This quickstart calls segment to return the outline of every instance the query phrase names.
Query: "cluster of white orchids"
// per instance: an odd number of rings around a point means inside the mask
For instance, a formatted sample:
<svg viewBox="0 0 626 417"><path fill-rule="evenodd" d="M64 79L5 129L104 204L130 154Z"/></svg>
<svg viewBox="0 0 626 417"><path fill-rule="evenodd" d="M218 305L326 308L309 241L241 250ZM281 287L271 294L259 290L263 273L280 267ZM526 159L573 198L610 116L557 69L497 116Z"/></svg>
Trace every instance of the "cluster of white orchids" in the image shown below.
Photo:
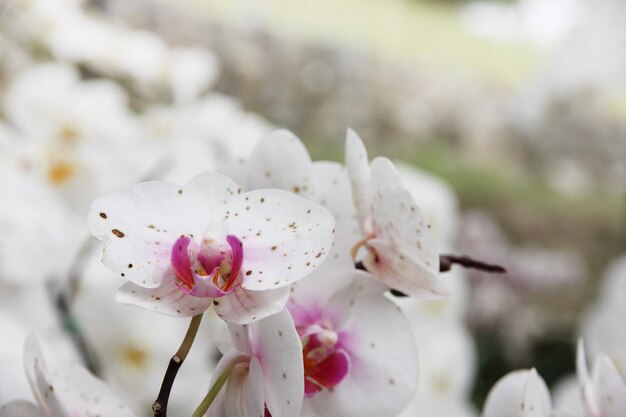
<svg viewBox="0 0 626 417"><path fill-rule="evenodd" d="M403 297L442 298L450 294L439 273L450 269L452 263L481 267L468 258L440 254L431 225L391 161L381 156L370 162L362 141L352 130L347 135L345 165L325 161L313 162L301 142L288 131L275 131L260 141L247 160L222 164L221 170L199 174L184 185L155 181L142 183L96 198L89 211L88 224L91 234L103 243L103 265L127 281L116 294L117 301L173 316L192 318L179 350L171 359L152 409L154 416L165 416L176 376L194 343L203 315L214 314L226 324L214 343L222 355L206 386L196 386L200 400L192 417L398 416L410 404L418 391L419 371L417 349L410 324L396 302ZM103 383L78 364L62 364L50 372L34 337L27 338L24 356L28 378L37 404L19 400L0 407L0 417L122 417L134 415ZM536 370L512 372L495 385L482 412L485 417L541 417L569 415L552 409L550 393ZM622 417L626 415L626 385L608 357L600 356L590 375L581 341L577 361L582 408L577 417ZM172 337L165 332L159 335L164 341Z"/></svg>

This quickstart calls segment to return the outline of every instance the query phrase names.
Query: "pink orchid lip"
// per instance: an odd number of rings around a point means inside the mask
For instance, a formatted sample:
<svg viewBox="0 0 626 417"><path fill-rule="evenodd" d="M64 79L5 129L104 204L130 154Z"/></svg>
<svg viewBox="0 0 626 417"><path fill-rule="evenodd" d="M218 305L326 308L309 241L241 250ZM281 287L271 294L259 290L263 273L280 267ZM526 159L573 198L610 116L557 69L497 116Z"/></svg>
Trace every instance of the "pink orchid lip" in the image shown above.
<svg viewBox="0 0 626 417"><path fill-rule="evenodd" d="M227 235L226 241L230 247L230 272L222 275L222 265L229 254L209 248L203 248L195 255L190 248L192 242L190 236L181 235L172 247L171 258L172 269L177 279L176 284L180 290L192 296L218 298L230 293L241 285L241 269L243 262L243 244L235 235Z"/></svg>
<svg viewBox="0 0 626 417"><path fill-rule="evenodd" d="M304 397L312 397L317 393L324 389L331 389L337 385L345 378L349 371L350 367L350 359L345 350L341 348L337 338L337 334L328 330L323 330L319 332L310 334L303 338L303 353L305 385Z"/></svg>

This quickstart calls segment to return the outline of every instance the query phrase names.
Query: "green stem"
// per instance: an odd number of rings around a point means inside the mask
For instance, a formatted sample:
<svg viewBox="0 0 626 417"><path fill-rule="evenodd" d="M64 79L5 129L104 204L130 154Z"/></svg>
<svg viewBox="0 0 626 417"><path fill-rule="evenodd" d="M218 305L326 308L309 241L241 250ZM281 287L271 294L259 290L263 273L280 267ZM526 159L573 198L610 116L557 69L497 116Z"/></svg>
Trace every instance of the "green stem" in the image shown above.
<svg viewBox="0 0 626 417"><path fill-rule="evenodd" d="M189 352L196 336L202 319L202 313L193 317L191 321L185 336L179 348L176 353L171 359L165 374L157 400L153 404L154 417L166 417L167 413L167 406L171 390L178 371Z"/></svg>
<svg viewBox="0 0 626 417"><path fill-rule="evenodd" d="M234 360L219 376L207 394L192 415L192 417L203 417L217 396L219 392L230 376L230 374L235 365L243 361L241 360Z"/></svg>

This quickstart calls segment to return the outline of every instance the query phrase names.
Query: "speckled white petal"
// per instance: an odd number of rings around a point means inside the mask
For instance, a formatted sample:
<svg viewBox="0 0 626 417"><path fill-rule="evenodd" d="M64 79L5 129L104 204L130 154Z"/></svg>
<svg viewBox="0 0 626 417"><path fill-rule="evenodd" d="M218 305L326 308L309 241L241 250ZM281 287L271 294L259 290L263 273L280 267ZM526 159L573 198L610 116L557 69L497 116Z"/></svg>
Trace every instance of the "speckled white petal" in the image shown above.
<svg viewBox="0 0 626 417"><path fill-rule="evenodd" d="M243 262L242 271L244 275L243 287L252 290L264 290L282 287L293 283L310 273L322 263L332 245L335 225L334 219L328 210L303 198L281 190L255 190L235 197L228 204L228 213L224 213L229 233L240 239L243 244Z"/></svg>
<svg viewBox="0 0 626 417"><path fill-rule="evenodd" d="M307 150L298 138L292 133L286 130L276 130L263 138L256 146L247 162L248 171L247 188L251 190L269 188L276 188L311 197L313 189L311 185L312 177L311 172L312 162Z"/></svg>
<svg viewBox="0 0 626 417"><path fill-rule="evenodd" d="M391 288L401 291L412 296L418 296L426 298L435 298L449 295L450 291L433 270L428 266L418 260L412 258L409 253L391 245L386 241L376 239L368 241L368 245L372 247L376 252L377 257L369 256L364 259L364 264L370 272Z"/></svg>
<svg viewBox="0 0 626 417"><path fill-rule="evenodd" d="M259 291L247 290L241 287L228 294L213 301L215 311L220 318L230 323L237 324L248 324L265 318L282 311L289 297L289 287L283 287L271 290Z"/></svg>
<svg viewBox="0 0 626 417"><path fill-rule="evenodd" d="M260 417L264 415L264 390L262 370L258 360L253 358L248 362L237 364L232 370L224 392L224 403L225 417Z"/></svg>
<svg viewBox="0 0 626 417"><path fill-rule="evenodd" d="M348 129L346 137L345 158L345 162L349 177L352 189L352 194L359 217L359 221L362 228L370 208L370 169L367 152L361 138L352 129Z"/></svg>
<svg viewBox="0 0 626 417"><path fill-rule="evenodd" d="M40 405L46 414L52 416L88 416L111 417L134 417L132 411L116 397L104 383L93 376L81 366L75 363L62 363L52 372L46 371L42 355L35 338L32 336L27 339L25 346L25 363L29 380L32 385L33 391Z"/></svg>
<svg viewBox="0 0 626 417"><path fill-rule="evenodd" d="M345 341L340 339L343 348L347 350L350 360L350 371L344 380L331 390L322 390L310 400L318 414L326 416L395 416L407 406L416 394L419 369L417 351L409 324L396 305L382 294L383 287L371 275L359 272L355 274L355 279L352 284L333 298L327 307L331 310L339 312L341 322L337 329L348 336Z"/></svg>
<svg viewBox="0 0 626 417"><path fill-rule="evenodd" d="M316 192L316 201L330 211L335 218L336 226L335 238L330 253L318 271L323 270L323 273L333 273L341 269L353 269L353 261L350 255L352 247L361 239L361 235L352 198L350 184L345 167L333 162L323 162L313 163L313 176Z"/></svg>
<svg viewBox="0 0 626 417"><path fill-rule="evenodd" d="M378 237L387 240L393 245L411 254L413 258L421 261L428 268L434 272L438 272L439 266L439 256L436 245L436 239L429 222L422 210L417 204L409 190L403 184L400 176L392 162L385 158L379 157L372 162L371 169L372 213Z"/></svg>
<svg viewBox="0 0 626 417"><path fill-rule="evenodd" d="M286 309L281 312L266 319L250 326L253 348L260 363L265 383L265 401L272 417L298 417L303 403L304 386L304 371L302 353L302 345L291 317Z"/></svg>
<svg viewBox="0 0 626 417"><path fill-rule="evenodd" d="M593 376L593 382L596 389L598 403L602 413L602 417L621 417L626 416L626 383L613 363L607 355L600 355L594 363Z"/></svg>
<svg viewBox="0 0 626 417"><path fill-rule="evenodd" d="M231 346L229 350L233 348L242 353L248 355L252 354L250 346L249 333L249 329L248 325L242 325L232 324L226 323L225 328L226 331L224 336L228 337L229 340L228 343ZM223 348L227 345L221 342L222 347L220 347L216 339L216 344L222 353L229 351Z"/></svg>
<svg viewBox="0 0 626 417"><path fill-rule="evenodd" d="M117 292L115 297L116 301L125 304L132 304L153 311L173 316L188 317L194 316L203 312L211 305L212 299L207 297L196 297L186 294L178 288L175 283L175 279L171 273L168 273L160 286L156 288L146 288L130 283L124 284Z"/></svg>
<svg viewBox="0 0 626 417"><path fill-rule="evenodd" d="M4 405L0 407L0 417L45 417L41 410L34 404L28 401L18 400Z"/></svg>
<svg viewBox="0 0 626 417"><path fill-rule="evenodd" d="M68 364L61 364L54 373L53 383L55 387L55 391L67 410L70 416L88 416L111 417L133 417L134 415L130 409L117 398L104 383L93 376L86 370L79 365L74 363Z"/></svg>
<svg viewBox="0 0 626 417"><path fill-rule="evenodd" d="M90 209L88 217L89 232L104 243L103 262L108 268L132 282L143 287L159 287L170 264L171 248L178 237L184 234L198 236L204 233L207 224L211 219L207 215L211 207L203 196L192 188L161 182L151 182L136 185L127 189L110 193L95 200Z"/></svg>
<svg viewBox="0 0 626 417"><path fill-rule="evenodd" d="M219 210L235 195L241 192L240 186L227 176L217 172L210 171L198 175L191 179L186 186L193 188L205 197L212 210Z"/></svg>
<svg viewBox="0 0 626 417"><path fill-rule="evenodd" d="M550 417L551 413L551 403L550 394L544 381L538 374L535 369L527 370L514 371L506 375L495 384L488 395L482 414L483 417L500 417L504 416L519 417Z"/></svg>
<svg viewBox="0 0 626 417"><path fill-rule="evenodd" d="M65 409L59 399L58 394L53 383L52 375L48 369L42 352L34 335L27 336L24 346L24 364L27 378L34 396L45 415L60 416L64 416L66 413Z"/></svg>

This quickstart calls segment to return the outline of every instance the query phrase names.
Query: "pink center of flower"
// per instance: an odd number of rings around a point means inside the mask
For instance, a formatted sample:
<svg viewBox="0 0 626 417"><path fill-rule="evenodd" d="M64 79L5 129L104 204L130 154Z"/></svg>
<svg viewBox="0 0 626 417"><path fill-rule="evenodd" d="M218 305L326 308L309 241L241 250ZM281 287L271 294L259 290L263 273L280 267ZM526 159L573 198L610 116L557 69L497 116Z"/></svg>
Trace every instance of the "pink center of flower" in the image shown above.
<svg viewBox="0 0 626 417"><path fill-rule="evenodd" d="M185 293L200 297L219 297L228 293L241 284L241 269L243 261L243 247L241 241L233 235L227 235L226 240L228 247L224 245L216 246L214 241L205 238L199 247L193 247L191 237L183 235L174 244L171 255L171 264L173 272L177 279L176 284Z"/></svg>
<svg viewBox="0 0 626 417"><path fill-rule="evenodd" d="M323 329L319 329L319 331L309 334L302 338L305 381L305 397L311 397L323 389L331 389L341 382L349 372L350 364L349 356L340 346L338 342L338 335L334 331Z"/></svg>

